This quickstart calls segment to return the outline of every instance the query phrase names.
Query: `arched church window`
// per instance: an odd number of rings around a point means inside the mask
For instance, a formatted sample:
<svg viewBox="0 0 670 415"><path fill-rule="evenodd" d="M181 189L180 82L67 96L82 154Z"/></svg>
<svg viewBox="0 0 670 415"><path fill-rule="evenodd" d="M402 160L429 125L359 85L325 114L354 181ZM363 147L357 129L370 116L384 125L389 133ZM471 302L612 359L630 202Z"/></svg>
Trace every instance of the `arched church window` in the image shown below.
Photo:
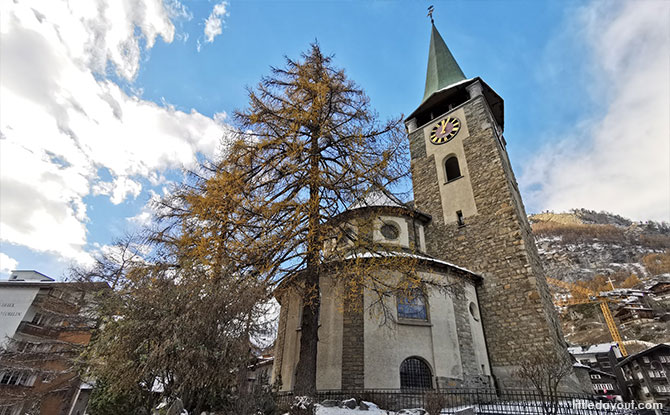
<svg viewBox="0 0 670 415"><path fill-rule="evenodd" d="M432 389L432 376L430 368L422 359L415 357L410 357L403 361L400 366L400 377L401 389Z"/></svg>
<svg viewBox="0 0 670 415"><path fill-rule="evenodd" d="M413 290L407 295L399 295L397 303L397 310L399 319L421 320L426 321L427 319L427 310L425 297L422 291L418 288Z"/></svg>
<svg viewBox="0 0 670 415"><path fill-rule="evenodd" d="M445 162L445 168L446 172L447 182L454 180L462 176L461 174L457 157L453 156L448 158Z"/></svg>

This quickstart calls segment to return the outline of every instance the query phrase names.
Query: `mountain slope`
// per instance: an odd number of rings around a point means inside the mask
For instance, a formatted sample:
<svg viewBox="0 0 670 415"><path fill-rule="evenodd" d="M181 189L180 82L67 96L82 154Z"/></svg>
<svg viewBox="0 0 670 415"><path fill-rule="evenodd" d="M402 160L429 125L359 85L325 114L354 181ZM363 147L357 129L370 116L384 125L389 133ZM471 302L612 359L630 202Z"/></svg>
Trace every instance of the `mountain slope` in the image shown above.
<svg viewBox="0 0 670 415"><path fill-rule="evenodd" d="M614 288L628 288L645 289L657 282L667 278L666 273L670 273L670 224L650 221L646 222L635 222L614 214L577 209L567 213L544 213L529 216L546 275L570 283L574 283L597 292L610 291ZM670 311L670 305L656 297L647 295L634 300L623 299L610 305L614 315L626 306L632 306L653 309L654 318L630 320L615 318L624 339L657 342L670 341L670 323L660 320L660 316ZM559 308L566 340L576 344L593 344L607 341L611 339L598 304L580 304ZM555 294L569 297L575 293L563 288L551 287Z"/></svg>

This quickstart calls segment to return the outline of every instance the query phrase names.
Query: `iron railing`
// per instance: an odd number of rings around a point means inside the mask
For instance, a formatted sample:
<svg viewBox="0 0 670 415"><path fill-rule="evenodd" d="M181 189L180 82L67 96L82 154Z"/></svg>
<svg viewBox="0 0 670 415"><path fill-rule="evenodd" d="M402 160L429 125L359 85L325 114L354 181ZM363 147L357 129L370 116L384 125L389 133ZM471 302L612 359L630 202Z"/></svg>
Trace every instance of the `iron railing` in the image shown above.
<svg viewBox="0 0 670 415"><path fill-rule="evenodd" d="M446 390L405 390L383 389L333 390L321 390L317 392L317 402L328 400L343 400L353 398L360 402L362 400L374 403L382 409L393 411L414 408L442 408L440 414L453 414L469 408L471 413L482 415L515 414L534 415L582 415L639 414L643 413L633 410L602 407L602 401L594 395L566 393L559 393L551 398L534 390L507 390L451 388ZM277 396L277 404L281 407L289 407L294 397L291 392L280 392Z"/></svg>

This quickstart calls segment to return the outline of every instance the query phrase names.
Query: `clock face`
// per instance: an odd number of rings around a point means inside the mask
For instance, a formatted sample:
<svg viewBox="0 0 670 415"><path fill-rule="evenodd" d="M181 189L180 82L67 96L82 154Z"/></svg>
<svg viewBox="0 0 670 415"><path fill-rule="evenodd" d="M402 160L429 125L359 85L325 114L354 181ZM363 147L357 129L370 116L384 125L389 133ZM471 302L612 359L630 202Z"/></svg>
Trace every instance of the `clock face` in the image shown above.
<svg viewBox="0 0 670 415"><path fill-rule="evenodd" d="M460 120L456 118L450 117L439 121L433 128L430 137L431 142L437 145L445 143L450 140L457 135L460 129Z"/></svg>

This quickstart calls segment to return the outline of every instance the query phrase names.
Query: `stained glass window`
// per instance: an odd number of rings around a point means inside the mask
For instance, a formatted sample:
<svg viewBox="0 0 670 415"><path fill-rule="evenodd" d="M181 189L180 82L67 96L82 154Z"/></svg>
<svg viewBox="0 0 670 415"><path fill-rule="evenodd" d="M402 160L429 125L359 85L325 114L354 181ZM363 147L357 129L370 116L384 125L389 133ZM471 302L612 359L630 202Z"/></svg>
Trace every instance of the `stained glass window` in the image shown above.
<svg viewBox="0 0 670 415"><path fill-rule="evenodd" d="M398 318L401 319L427 320L427 313L425 297L420 289L414 289L409 296L399 296L397 304Z"/></svg>

